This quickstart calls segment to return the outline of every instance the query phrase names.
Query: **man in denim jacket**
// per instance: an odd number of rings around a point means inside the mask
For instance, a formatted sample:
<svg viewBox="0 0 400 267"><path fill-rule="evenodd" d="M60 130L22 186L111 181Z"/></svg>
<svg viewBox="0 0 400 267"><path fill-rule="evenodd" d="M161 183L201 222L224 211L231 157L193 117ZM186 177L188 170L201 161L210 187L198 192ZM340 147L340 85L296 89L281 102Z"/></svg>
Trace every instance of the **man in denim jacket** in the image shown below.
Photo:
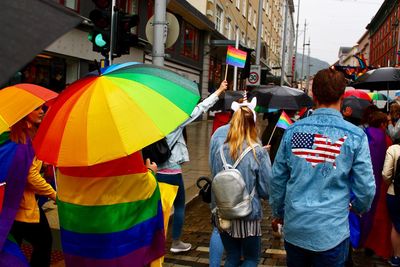
<svg viewBox="0 0 400 267"><path fill-rule="evenodd" d="M348 221L349 207L358 213L363 213L369 209L375 193L375 185L367 137L361 129L344 120L339 112L346 84L343 74L331 69L326 69L318 72L313 81L312 93L317 108L312 115L295 123L286 130L273 165L273 174L271 182L270 203L273 210L273 226L278 222L284 222L284 229L285 247L287 254L287 266L294 266L298 267L307 266L343 266L348 255L349 243L349 225ZM350 204L350 190L356 196Z"/></svg>

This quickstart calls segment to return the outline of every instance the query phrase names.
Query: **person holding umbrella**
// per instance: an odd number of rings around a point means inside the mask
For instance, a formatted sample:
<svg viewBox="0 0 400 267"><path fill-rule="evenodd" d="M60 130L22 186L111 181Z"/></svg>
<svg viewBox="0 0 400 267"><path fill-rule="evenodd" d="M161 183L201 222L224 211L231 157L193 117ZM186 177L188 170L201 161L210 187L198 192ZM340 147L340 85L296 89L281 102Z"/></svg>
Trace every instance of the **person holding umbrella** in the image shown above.
<svg viewBox="0 0 400 267"><path fill-rule="evenodd" d="M44 113L42 103L58 95L48 90L38 86L25 85L20 87L16 86L6 88L0 91L1 101L4 101L8 93L19 101L8 100L8 109L18 102L30 101L34 103L23 103L32 108L30 113L26 108L20 115L24 116L24 111L29 113L20 120L11 123L10 130L3 132L0 136L0 180L5 181L5 195L0 220L0 266L19 266L20 262L26 260L21 253L18 258L19 251L15 243L11 241L11 236L19 246L24 239L29 242L33 248L30 265L43 267L50 266L50 261L52 242L52 237L49 225L43 210L37 204L35 194L46 196L56 201L56 192L39 173L43 163L35 157L32 145L32 140L36 133L37 127L41 123ZM10 114L6 114L5 110L1 110L0 117L9 119ZM13 114L20 112L15 110L7 111Z"/></svg>

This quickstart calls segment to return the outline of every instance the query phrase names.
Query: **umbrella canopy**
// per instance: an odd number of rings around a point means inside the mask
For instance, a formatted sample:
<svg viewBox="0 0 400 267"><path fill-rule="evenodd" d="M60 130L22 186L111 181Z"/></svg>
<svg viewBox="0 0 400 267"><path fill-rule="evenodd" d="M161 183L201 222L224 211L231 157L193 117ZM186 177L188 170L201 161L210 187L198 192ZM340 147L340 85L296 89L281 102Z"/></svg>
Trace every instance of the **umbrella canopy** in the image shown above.
<svg viewBox="0 0 400 267"><path fill-rule="evenodd" d="M17 84L0 90L0 133L9 130L10 127L30 113L34 110L42 105L47 101L57 97L58 94L50 90L40 86L32 84Z"/></svg>
<svg viewBox="0 0 400 267"><path fill-rule="evenodd" d="M371 101L372 100L369 94L366 92L359 90L346 90L344 94L344 98L346 98L350 96L355 96L355 97L363 99L367 101Z"/></svg>
<svg viewBox="0 0 400 267"><path fill-rule="evenodd" d="M384 67L385 68L374 69L367 72L361 76L351 85L355 88L371 89L378 90L396 90L400 88L400 68Z"/></svg>
<svg viewBox="0 0 400 267"><path fill-rule="evenodd" d="M301 90L284 86L276 86L272 87L260 87L253 90L249 92L249 98L253 97L257 97L257 105L271 109L280 109L297 110L303 107L312 107L313 103L310 97L305 93Z"/></svg>
<svg viewBox="0 0 400 267"><path fill-rule="evenodd" d="M0 43L0 84L4 84L7 80L34 57L58 38L65 33L77 25L82 19L79 15L51 0L0 0L0 35L3 39Z"/></svg>
<svg viewBox="0 0 400 267"><path fill-rule="evenodd" d="M350 96L343 99L342 109L343 111L346 107L350 107L352 109L352 113L350 117L356 118L357 119L361 119L363 115L364 111L367 107L371 105L371 102L367 100L354 96Z"/></svg>
<svg viewBox="0 0 400 267"><path fill-rule="evenodd" d="M243 98L245 91L225 91L220 97L219 99L210 110L213 111L221 110L223 111L227 111L231 109L231 106L232 102L237 101L242 98Z"/></svg>
<svg viewBox="0 0 400 267"><path fill-rule="evenodd" d="M372 92L368 93L368 94L372 100L385 100L383 101L389 100L390 102L391 98L384 94L379 92Z"/></svg>
<svg viewBox="0 0 400 267"><path fill-rule="evenodd" d="M135 63L125 63L104 68L100 75L91 75L77 81L69 86L52 105L45 117L34 140L34 145L37 156L43 160L58 166L89 166L123 157L135 152L167 135L188 118L199 99L199 94L197 84L169 70L151 65Z"/></svg>

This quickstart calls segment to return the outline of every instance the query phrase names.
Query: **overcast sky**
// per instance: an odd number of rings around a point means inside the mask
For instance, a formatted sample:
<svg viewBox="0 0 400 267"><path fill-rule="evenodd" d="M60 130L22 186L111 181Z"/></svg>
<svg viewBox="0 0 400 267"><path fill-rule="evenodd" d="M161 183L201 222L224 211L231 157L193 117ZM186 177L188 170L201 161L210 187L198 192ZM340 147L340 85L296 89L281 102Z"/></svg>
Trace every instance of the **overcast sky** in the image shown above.
<svg viewBox="0 0 400 267"><path fill-rule="evenodd" d="M365 28L379 9L384 0L300 0L300 14L299 27L298 50L299 54L303 52L304 21L307 20L306 44L310 38L310 47L311 51L310 56L326 61L332 65L338 58L339 46L346 46L353 47L366 30ZM297 18L298 0L293 0L295 5L294 24L296 25ZM307 55L307 45L305 52Z"/></svg>

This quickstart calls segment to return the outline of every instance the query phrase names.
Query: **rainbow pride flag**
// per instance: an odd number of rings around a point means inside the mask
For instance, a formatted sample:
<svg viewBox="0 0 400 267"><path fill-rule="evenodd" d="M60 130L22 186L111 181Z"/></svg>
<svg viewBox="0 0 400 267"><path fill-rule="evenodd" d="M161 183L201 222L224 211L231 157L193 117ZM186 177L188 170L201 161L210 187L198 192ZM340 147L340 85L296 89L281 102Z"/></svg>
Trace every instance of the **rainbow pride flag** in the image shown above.
<svg viewBox="0 0 400 267"><path fill-rule="evenodd" d="M57 182L58 193L57 200L62 244L66 266L91 266L95 267L132 266L144 266L161 257L165 254L165 234L162 207L159 187L155 177L146 169L139 151L127 157L87 167L69 167L59 168Z"/></svg>
<svg viewBox="0 0 400 267"><path fill-rule="evenodd" d="M293 122L287 114L283 111L282 110L281 116L279 118L278 123L277 121L276 127L278 127L284 129L288 128L289 126L293 124Z"/></svg>
<svg viewBox="0 0 400 267"><path fill-rule="evenodd" d="M228 46L226 60L226 64L238 67L240 68L244 68L246 60L247 53L244 51L242 51L231 46Z"/></svg>

